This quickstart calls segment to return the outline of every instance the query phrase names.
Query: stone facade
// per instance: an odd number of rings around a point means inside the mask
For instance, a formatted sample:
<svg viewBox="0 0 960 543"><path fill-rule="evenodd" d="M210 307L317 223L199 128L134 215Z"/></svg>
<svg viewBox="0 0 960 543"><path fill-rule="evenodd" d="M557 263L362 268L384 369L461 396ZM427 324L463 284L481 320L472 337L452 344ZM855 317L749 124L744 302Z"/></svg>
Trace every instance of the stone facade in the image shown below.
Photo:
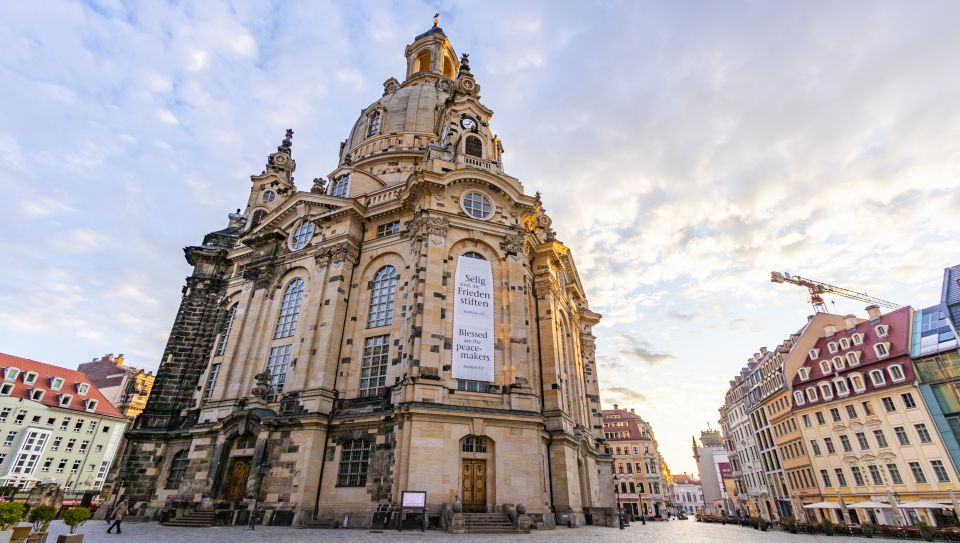
<svg viewBox="0 0 960 543"><path fill-rule="evenodd" d="M306 525L348 521L353 526L375 526L398 508L403 491L427 491L427 513L438 522L443 504L460 501L473 511L498 512L520 503L538 525L612 523L611 458L604 452L593 331L601 316L589 308L570 250L558 241L538 196L526 194L520 182L503 172L501 140L489 129L492 112L483 105L465 54L459 60L443 31L436 26L407 46L407 79L385 81L383 97L364 109L341 148L339 163L328 179L315 178L309 192L295 189L291 130L261 173L254 175L246 209L230 215L229 226L185 251L192 267L149 402L131 433L123 460L127 494L147 515L186 508L215 509L219 523L245 523L254 507L264 511L264 523ZM481 258L491 264L494 323L494 378L491 383L453 378L453 277L461 257Z"/></svg>
<svg viewBox="0 0 960 543"><path fill-rule="evenodd" d="M615 493L621 510L627 520L658 517L666 518L671 503L669 497L671 489L664 472L669 472L662 460L654 433L650 424L637 415L634 410L621 409L615 404L613 410L604 410L602 414L604 425L604 436L607 442L608 453L612 455L614 462L614 477Z"/></svg>

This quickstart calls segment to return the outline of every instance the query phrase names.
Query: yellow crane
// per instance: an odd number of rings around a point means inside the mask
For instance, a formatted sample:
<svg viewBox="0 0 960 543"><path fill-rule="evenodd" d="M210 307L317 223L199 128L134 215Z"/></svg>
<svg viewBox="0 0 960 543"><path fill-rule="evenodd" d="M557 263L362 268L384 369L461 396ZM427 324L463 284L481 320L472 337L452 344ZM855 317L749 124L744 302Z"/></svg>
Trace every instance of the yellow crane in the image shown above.
<svg viewBox="0 0 960 543"><path fill-rule="evenodd" d="M865 293L855 291L783 272L771 272L771 281L775 283L789 283L808 288L810 296L810 302L815 312L827 312L827 307L822 294L833 294L895 310L901 306L892 302L871 296Z"/></svg>

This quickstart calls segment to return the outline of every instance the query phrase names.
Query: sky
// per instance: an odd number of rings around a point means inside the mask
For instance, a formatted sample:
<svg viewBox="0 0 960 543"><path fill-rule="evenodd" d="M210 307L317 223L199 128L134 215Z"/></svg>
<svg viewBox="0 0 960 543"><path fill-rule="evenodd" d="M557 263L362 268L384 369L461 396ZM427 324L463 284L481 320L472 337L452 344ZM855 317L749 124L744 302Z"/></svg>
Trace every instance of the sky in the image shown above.
<svg viewBox="0 0 960 543"><path fill-rule="evenodd" d="M491 125L503 140L505 168L531 193L539 190L559 238L572 249L591 305L605 317L596 330L603 404L631 407L652 423L663 455L674 472L696 472L689 439L715 421L729 380L761 346L773 347L802 325L811 311L802 288L769 283L771 270L787 271L921 308L937 302L943 268L960 263L960 31L960 2L818 2L384 2L36 2L0 2L0 256L0 351L71 367L106 353L126 353L128 364L156 369L189 271L181 249L226 224L226 213L245 204L251 176L292 127L299 188L335 169L338 149L362 109L380 96L384 79L404 76L403 47L430 25L434 10L457 52L467 52L485 104L496 111ZM832 298L831 311L863 315L863 304Z"/></svg>

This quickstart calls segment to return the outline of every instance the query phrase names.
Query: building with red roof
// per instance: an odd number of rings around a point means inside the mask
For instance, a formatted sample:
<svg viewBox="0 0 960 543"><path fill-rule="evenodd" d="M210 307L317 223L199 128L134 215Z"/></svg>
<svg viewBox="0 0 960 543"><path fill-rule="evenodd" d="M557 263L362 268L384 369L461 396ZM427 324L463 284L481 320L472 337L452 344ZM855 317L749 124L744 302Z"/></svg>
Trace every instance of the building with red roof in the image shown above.
<svg viewBox="0 0 960 543"><path fill-rule="evenodd" d="M0 353L0 439L0 484L28 488L39 482L56 482L71 490L97 490L102 487L125 430L127 420L81 372L9 354Z"/></svg>

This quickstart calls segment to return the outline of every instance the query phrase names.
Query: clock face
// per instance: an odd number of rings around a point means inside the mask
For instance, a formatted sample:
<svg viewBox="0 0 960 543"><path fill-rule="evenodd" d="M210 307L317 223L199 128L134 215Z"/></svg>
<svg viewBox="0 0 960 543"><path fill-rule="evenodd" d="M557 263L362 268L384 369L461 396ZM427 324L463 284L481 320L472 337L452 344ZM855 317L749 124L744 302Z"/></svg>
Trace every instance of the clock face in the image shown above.
<svg viewBox="0 0 960 543"><path fill-rule="evenodd" d="M466 116L461 118L460 124L463 128L468 129L472 129L477 126L477 122L473 118Z"/></svg>

